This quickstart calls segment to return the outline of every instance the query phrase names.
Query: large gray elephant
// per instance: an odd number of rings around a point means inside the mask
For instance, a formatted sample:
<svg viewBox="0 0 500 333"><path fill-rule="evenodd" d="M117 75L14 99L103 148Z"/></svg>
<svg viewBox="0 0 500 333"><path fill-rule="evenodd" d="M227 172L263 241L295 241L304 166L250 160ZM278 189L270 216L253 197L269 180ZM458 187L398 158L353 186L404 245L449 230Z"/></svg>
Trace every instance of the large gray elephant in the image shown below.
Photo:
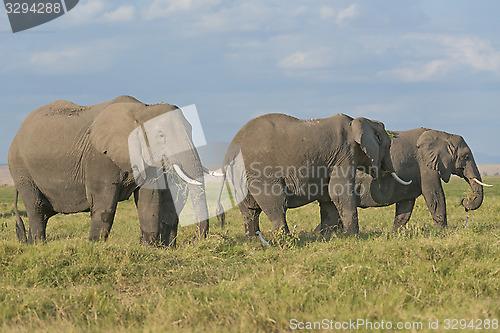
<svg viewBox="0 0 500 333"><path fill-rule="evenodd" d="M286 212L288 208L298 207L317 200L323 210L327 211L336 206L344 223L344 233L355 233L359 232L356 196L354 191L356 169L360 169L377 177L382 170L388 172L401 183L409 184L396 176L389 153L391 140L382 123L364 118L352 118L346 115L338 114L326 119L315 119L303 120L282 114L269 114L249 121L234 137L225 155L222 170L235 189L235 197L244 220L246 236L254 236L259 229L259 215L263 210L271 222L274 229L289 231L286 221Z"/></svg>
<svg viewBox="0 0 500 333"><path fill-rule="evenodd" d="M57 101L41 107L29 114L21 126L10 148L8 158L9 166L16 188L16 204L18 191L25 205L29 221L29 235L27 239L24 225L15 207L17 218L16 229L19 240L23 242L36 242L45 240L47 222L50 217L58 213L72 213L90 211L91 215L90 240L103 240L107 238L113 223L117 202L127 200L133 192L138 212L142 242L155 245L172 244L176 238L178 223L178 212L187 200L186 196L179 198L179 193L189 191L195 211L198 237L208 233L208 216L204 185L203 167L192 141L190 124L176 106L165 104L147 105L129 96L121 96L105 103L89 106L80 106L67 101ZM131 139L141 133L141 142L146 141L147 147L131 146ZM162 177L166 174L175 181L167 181ZM167 170L175 170L178 176L173 173ZM163 186L158 185L163 178Z"/></svg>
<svg viewBox="0 0 500 333"><path fill-rule="evenodd" d="M403 186L394 181L392 177L385 175L375 180L369 175L357 173L356 178L356 185L358 196L358 206L364 208L386 206L396 203L396 209L393 229L397 230L409 221L417 197L423 195L433 219L437 224L445 228L447 224L446 201L441 181L448 182L452 173L464 179L469 185L474 195L470 198L464 198L461 203L466 211L478 209L481 205L483 200L483 186L492 186L482 182L480 174L471 151L462 136L425 128L420 128L406 131L394 132L394 137L391 147L391 153L392 163L398 175L404 178L412 179L413 183L408 186ZM334 206L327 212L320 210L321 222L314 231L318 232L325 232L336 226L338 222L343 222Z"/></svg>

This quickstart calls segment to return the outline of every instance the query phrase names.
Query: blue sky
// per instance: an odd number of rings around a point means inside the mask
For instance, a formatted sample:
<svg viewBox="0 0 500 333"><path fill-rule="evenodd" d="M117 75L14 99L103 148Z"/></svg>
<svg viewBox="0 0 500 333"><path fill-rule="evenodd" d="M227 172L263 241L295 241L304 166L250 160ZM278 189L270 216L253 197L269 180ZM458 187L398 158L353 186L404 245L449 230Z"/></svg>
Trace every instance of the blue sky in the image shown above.
<svg viewBox="0 0 500 333"><path fill-rule="evenodd" d="M4 9L0 9L0 163L6 163L8 148L22 121L29 112L54 100L65 99L83 105L96 104L124 94L131 95L147 103L166 102L181 106L196 104L208 142L229 141L249 119L271 112L285 113L301 118L319 118L341 113L384 121L387 129L404 130L423 126L463 135L480 163L500 161L500 34L500 1L477 1L443 0L439 1L393 0L370 1L282 0L272 1L174 0L134 1L80 0L79 4L67 14L44 25L16 34L12 34Z"/></svg>

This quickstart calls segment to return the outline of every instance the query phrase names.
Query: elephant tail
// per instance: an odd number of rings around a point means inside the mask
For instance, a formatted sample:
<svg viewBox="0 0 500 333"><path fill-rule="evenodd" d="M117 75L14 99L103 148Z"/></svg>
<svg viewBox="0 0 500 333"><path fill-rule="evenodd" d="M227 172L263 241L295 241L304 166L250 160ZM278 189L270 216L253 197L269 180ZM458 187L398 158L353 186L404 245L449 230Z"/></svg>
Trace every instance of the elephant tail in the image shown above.
<svg viewBox="0 0 500 333"><path fill-rule="evenodd" d="M220 222L222 228L225 226L225 215L224 208L221 203L221 199L225 183L226 175L225 169L223 165L222 170L223 174L220 188L218 197L216 213L217 220Z"/></svg>
<svg viewBox="0 0 500 333"><path fill-rule="evenodd" d="M18 240L22 243L27 243L27 239L25 227L24 223L22 219L18 210L18 197L19 193L17 189L15 190L14 203L14 210L16 218L16 233Z"/></svg>

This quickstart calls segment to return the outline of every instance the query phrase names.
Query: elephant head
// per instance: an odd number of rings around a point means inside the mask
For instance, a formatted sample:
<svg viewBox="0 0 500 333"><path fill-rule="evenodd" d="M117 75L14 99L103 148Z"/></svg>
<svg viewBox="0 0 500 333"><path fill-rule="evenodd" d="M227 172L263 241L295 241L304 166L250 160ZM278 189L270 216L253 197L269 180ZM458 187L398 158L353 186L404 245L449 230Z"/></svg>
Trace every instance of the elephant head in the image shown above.
<svg viewBox="0 0 500 333"><path fill-rule="evenodd" d="M136 103L122 103L109 106L95 119L90 131L91 141L95 148L106 155L125 172L133 174L136 185L142 189L147 189L153 192L159 192L169 189L178 215L186 202L187 194L182 198L178 197L179 188L187 188L190 195L195 213L195 222L199 223L198 228L199 235L205 235L208 231L208 212L204 184L204 169L192 140L191 126L182 113L180 109L175 106L166 104L148 105ZM173 214L162 214L162 200L157 199L163 195L147 194L142 198L156 198L154 203L148 202L146 205L151 212L148 221L141 221L141 230L159 230L160 217ZM174 182L171 177L164 177L169 171L177 174Z"/></svg>
<svg viewBox="0 0 500 333"><path fill-rule="evenodd" d="M465 179L470 186L473 193L473 198L464 198L461 202L466 211L478 209L482 203L483 199L483 186L492 186L481 182L480 174L471 151L464 139L460 136L434 130L428 130L423 133L417 141L417 145L421 160L425 163L426 166L438 172L441 179L446 183L450 180L451 173Z"/></svg>
<svg viewBox="0 0 500 333"><path fill-rule="evenodd" d="M390 151L391 139L386 131L383 123L363 118L357 118L351 121L352 132L354 136L354 139L363 153L362 156L360 165L363 166L359 169L375 179L382 176L382 171L389 173L397 181L405 185L409 185L411 181L406 182L400 179L395 172L391 159Z"/></svg>

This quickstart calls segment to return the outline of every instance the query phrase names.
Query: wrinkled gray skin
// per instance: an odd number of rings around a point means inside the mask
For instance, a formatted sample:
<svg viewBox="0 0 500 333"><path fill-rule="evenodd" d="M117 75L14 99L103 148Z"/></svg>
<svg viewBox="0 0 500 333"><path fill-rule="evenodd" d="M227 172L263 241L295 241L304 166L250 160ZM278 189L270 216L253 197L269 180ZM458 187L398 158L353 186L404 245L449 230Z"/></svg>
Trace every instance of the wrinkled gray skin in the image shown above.
<svg viewBox="0 0 500 333"><path fill-rule="evenodd" d="M295 208L317 200L324 211L337 206L344 223L344 232L350 234L359 232L356 196L353 195L356 168L362 168L376 176L380 170L394 172L389 153L391 141L382 123L364 118L352 118L341 113L325 119L302 120L283 114L269 114L250 121L236 134L225 156L223 168L226 174L230 174L237 155L241 152L244 162L245 169L243 177L247 179L248 195L238 204L244 220L246 236L254 236L259 229L259 215L263 210L271 222L274 229L289 231L286 221L286 212L288 208ZM278 170L286 170L282 175ZM242 178L238 176L232 178Z"/></svg>
<svg viewBox="0 0 500 333"><path fill-rule="evenodd" d="M37 242L45 240L47 222L50 217L58 213L72 213L90 211L91 217L90 240L103 240L108 237L114 218L117 202L127 200L133 192L139 216L142 242L158 245L173 244L177 233L178 221L173 199L168 189L150 189L137 186L133 176L128 147L128 137L132 130L148 120L178 108L169 104L147 105L129 96L121 96L105 103L84 107L65 101L57 101L41 107L29 114L21 126L9 150L9 166L16 188L25 204L30 226L27 239L22 219L18 218L16 229L20 241ZM157 133L148 133L149 139L153 141L158 134L167 140L166 151L171 147L184 147L187 152L174 155L168 163L177 163L188 176L201 182L201 186L186 185L192 194L194 208L198 206L197 217L199 222L197 233L200 237L208 232L207 208L204 191L202 164L192 142L190 124L180 115L168 126ZM157 167L145 164L148 173L156 174Z"/></svg>
<svg viewBox="0 0 500 333"><path fill-rule="evenodd" d="M356 191L364 194L358 197L358 206L364 208L386 206L396 203L396 209L393 229L396 230L405 225L409 220L417 197L423 195L433 219L437 224L443 227L447 226L446 202L441 181L448 182L452 173L464 179L469 185L473 194L473 198L463 198L462 203L466 211L478 209L483 201L483 188L472 179L482 180L470 149L462 137L444 132L423 128L406 131L396 132L391 147L392 162L398 175L404 179L413 179L412 185L405 186L398 183L389 175L384 175L376 180L369 176L358 173L356 177L356 188L364 187L365 191ZM316 232L326 232L329 228L334 229L339 221L340 215L333 205L328 212L321 209L321 223L316 227Z"/></svg>

